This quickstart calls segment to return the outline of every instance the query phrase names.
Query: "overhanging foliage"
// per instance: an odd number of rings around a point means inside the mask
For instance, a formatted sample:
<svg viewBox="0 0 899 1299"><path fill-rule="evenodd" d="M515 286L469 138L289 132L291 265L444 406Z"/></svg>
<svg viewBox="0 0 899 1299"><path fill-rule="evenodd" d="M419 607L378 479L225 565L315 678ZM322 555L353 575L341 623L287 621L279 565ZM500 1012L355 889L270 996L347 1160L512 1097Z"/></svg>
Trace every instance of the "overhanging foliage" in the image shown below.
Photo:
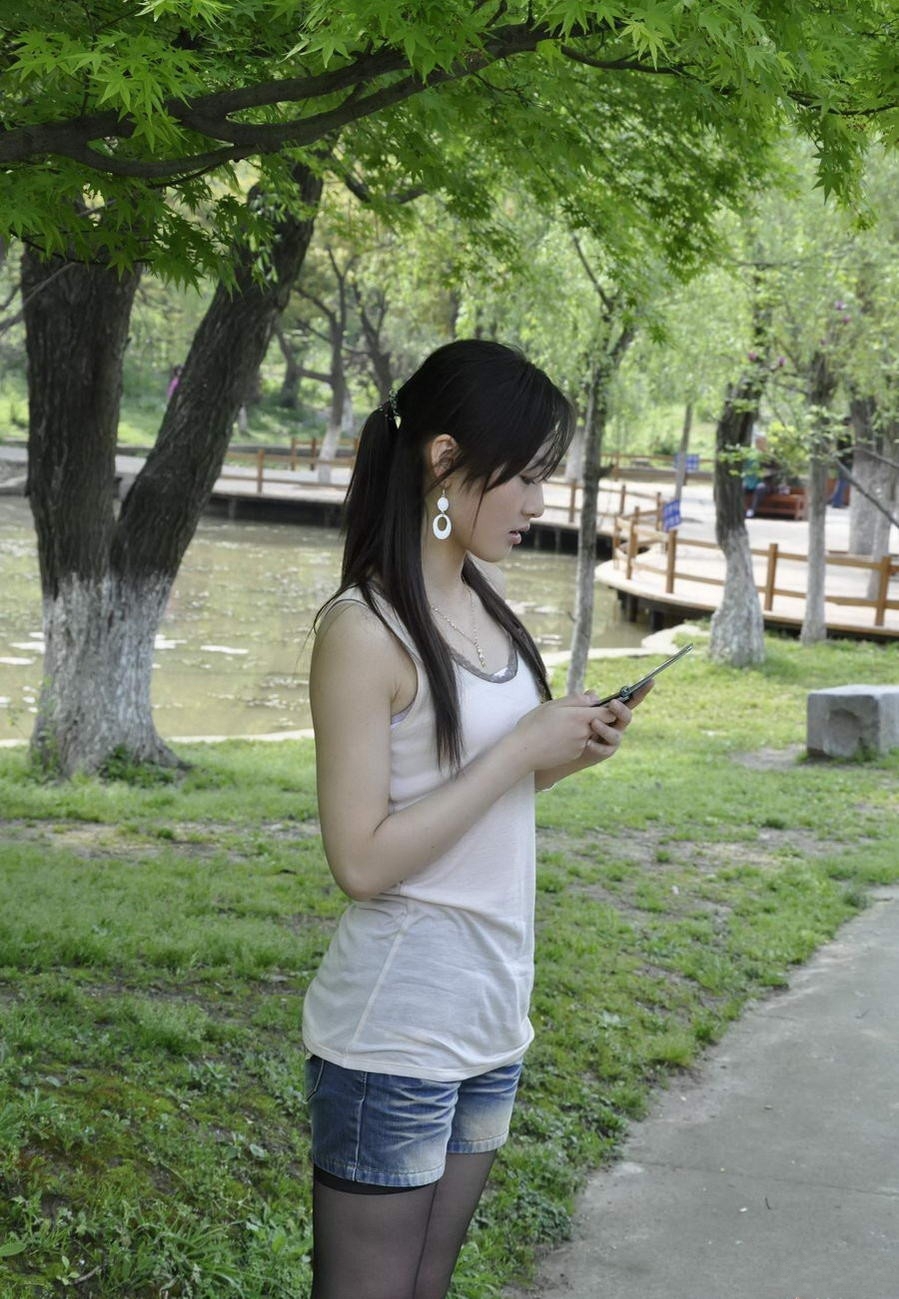
<svg viewBox="0 0 899 1299"><path fill-rule="evenodd" d="M578 216L579 180L603 168L603 125L629 95L667 105L680 129L691 121L740 146L790 116L817 145L823 187L848 192L872 116L888 138L899 124L895 47L897 5L889 0L829 6L749 0L694 4L676 0L477 4L459 0L346 0L338 6L321 0L88 0L76 6L14 0L0 22L0 158L4 192L0 235L23 237L50 251L124 265L147 260L164 273L187 279L218 265L238 231L264 241L266 222L243 204L246 165L263 178L270 203L291 201L290 166L323 139L367 123L364 149L400 174L426 184L465 167L453 150L468 131L509 150L513 161L549 189L564 191ZM682 92L669 102L639 86L671 82ZM670 174L657 197L667 212L672 202Z"/></svg>

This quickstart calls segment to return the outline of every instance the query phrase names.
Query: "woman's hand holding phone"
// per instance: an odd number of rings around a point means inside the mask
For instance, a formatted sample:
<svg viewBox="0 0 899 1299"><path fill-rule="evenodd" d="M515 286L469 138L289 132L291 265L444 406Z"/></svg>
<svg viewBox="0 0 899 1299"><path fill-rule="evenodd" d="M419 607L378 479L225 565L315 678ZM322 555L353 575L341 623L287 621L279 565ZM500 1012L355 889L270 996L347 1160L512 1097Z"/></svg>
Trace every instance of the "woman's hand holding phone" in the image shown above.
<svg viewBox="0 0 899 1299"><path fill-rule="evenodd" d="M622 686L613 694L596 701L596 706L605 705L616 699L631 703L635 701L640 702L645 696L645 686L652 681L657 675L694 650L691 642L636 682L631 684Z"/></svg>
<svg viewBox="0 0 899 1299"><path fill-rule="evenodd" d="M593 728L595 742L607 746L611 751L608 756L618 747L622 733L630 725L634 709L640 705L653 688L655 680L649 678L639 686L626 702L617 694L605 700L592 704L596 711L596 723Z"/></svg>

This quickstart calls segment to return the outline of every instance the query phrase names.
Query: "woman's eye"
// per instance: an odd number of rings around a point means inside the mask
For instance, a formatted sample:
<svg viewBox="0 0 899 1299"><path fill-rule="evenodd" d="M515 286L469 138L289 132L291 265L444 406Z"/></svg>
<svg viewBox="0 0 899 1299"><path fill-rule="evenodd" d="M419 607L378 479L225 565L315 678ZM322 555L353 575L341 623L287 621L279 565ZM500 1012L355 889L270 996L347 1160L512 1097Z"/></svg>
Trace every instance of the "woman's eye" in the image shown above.
<svg viewBox="0 0 899 1299"><path fill-rule="evenodd" d="M529 487L535 484L537 480L522 474L520 476L521 480L525 485Z"/></svg>

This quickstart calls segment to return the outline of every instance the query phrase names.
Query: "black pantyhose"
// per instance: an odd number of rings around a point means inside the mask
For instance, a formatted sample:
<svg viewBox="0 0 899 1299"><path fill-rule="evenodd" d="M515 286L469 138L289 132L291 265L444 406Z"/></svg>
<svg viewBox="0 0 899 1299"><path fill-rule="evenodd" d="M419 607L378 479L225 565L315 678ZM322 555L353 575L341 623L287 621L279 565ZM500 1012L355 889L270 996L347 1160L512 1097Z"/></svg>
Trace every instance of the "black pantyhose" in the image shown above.
<svg viewBox="0 0 899 1299"><path fill-rule="evenodd" d="M315 1248L312 1299L444 1299L462 1243L488 1176L496 1152L448 1156L444 1175L436 1184L392 1194L370 1195L342 1192L316 1181L313 1194Z"/></svg>
<svg viewBox="0 0 899 1299"><path fill-rule="evenodd" d="M437 1184L413 1294L415 1299L444 1299L449 1287L453 1271L470 1223L486 1183L496 1152L491 1151L478 1154L447 1155L445 1172Z"/></svg>

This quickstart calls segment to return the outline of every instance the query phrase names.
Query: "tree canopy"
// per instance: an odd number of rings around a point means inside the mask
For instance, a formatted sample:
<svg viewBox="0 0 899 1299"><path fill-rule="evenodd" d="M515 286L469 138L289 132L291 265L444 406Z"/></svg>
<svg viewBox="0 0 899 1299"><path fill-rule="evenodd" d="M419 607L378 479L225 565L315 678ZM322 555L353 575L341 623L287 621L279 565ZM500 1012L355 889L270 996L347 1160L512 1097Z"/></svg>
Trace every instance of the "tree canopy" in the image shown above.
<svg viewBox="0 0 899 1299"><path fill-rule="evenodd" d="M850 197L870 138L896 134L899 81L894 53L899 0L862 0L823 6L815 0L643 0L404 0L81 0L76 4L7 0L0 18L0 238L21 238L30 404L29 489L39 540L46 637L45 673L34 739L38 759L62 772L100 767L112 752L127 752L137 761L175 761L154 730L150 701L153 638L180 561L221 465L233 423L304 263L324 182L334 176L386 217L414 194L433 194L489 241L503 240L503 186L513 182L521 202L595 237L616 305L629 312L647 265L696 268L715 244L715 212L771 180L775 141L788 123L814 145L820 187ZM116 511L113 468L121 374L133 297L145 266L170 279L198 282L210 270L221 280L195 337L151 453ZM589 378L590 407L604 424L610 366L633 334L623 317L620 343L594 359Z"/></svg>
<svg viewBox="0 0 899 1299"><path fill-rule="evenodd" d="M815 143L823 188L847 191L872 118L887 139L899 129L899 76L894 55L899 9L893 0L838 4L663 0L634 4L585 0L479 3L470 0L342 0L91 0L61 6L48 0L8 0L0 24L0 159L4 187L0 235L22 237L50 252L126 265L145 260L164 273L187 278L217 264L237 232L263 237L273 207L293 201L292 166L327 140L334 151L330 165L352 177L428 188L452 175L460 202L466 201L466 139L476 136L503 154L506 165L525 169L538 192L564 194L576 221L603 226L596 188L587 202L580 182L599 171L613 176L622 154L603 145L606 127L624 109L639 148L640 123L628 99L656 105L654 130L694 123L742 146L789 118ZM646 169L629 181L670 211L688 200ZM249 163L266 191L266 210L243 203ZM353 127L353 147L345 157L335 140Z"/></svg>

